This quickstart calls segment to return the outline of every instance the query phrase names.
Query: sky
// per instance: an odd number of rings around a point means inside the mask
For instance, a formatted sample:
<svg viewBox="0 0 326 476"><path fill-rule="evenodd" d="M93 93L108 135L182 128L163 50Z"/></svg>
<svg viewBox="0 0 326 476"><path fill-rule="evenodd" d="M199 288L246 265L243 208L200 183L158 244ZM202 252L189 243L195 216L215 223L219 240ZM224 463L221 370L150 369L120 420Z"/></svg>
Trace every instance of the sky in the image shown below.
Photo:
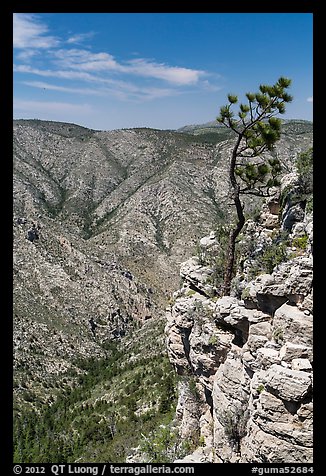
<svg viewBox="0 0 326 476"><path fill-rule="evenodd" d="M245 92L256 92L261 84L274 84L281 75L292 79L291 93L295 99L288 106L283 118L312 120L313 96L313 53L312 49L313 17L312 13L15 13L13 17L14 33L14 118L37 119L70 122L98 130L107 130L136 127L148 127L162 129L176 129L189 124L200 124L217 119L220 107L227 102L227 93L234 93L245 99Z"/></svg>

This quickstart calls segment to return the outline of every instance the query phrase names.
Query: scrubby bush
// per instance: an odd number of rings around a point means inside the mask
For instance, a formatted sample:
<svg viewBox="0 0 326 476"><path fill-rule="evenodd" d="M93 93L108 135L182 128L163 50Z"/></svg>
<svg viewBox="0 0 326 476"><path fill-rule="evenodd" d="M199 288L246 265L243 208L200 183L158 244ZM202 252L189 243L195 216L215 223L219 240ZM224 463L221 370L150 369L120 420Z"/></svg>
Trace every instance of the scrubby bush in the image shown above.
<svg viewBox="0 0 326 476"><path fill-rule="evenodd" d="M284 332L282 327L278 327L274 329L273 334L273 338L276 343L281 344L283 344L282 343L284 339Z"/></svg>
<svg viewBox="0 0 326 476"><path fill-rule="evenodd" d="M253 255L252 264L249 271L248 276L250 280L261 274L271 274L276 266L280 265L281 263L285 262L289 259L288 252L288 246L290 245L287 233L282 232L276 234L273 238L272 243L267 244L255 255Z"/></svg>
<svg viewBox="0 0 326 476"><path fill-rule="evenodd" d="M301 191L307 194L311 194L313 191L313 149L311 148L306 151L299 154L296 161L296 168L299 175L299 184Z"/></svg>
<svg viewBox="0 0 326 476"><path fill-rule="evenodd" d="M295 237L292 241L292 246L298 249L303 251L306 250L308 242L308 237L305 233L305 235L297 237Z"/></svg>
<svg viewBox="0 0 326 476"><path fill-rule="evenodd" d="M218 418L224 429L225 434L228 438L229 442L236 452L240 452L241 440L246 434L247 423L249 418L249 412L244 405L223 411L219 414Z"/></svg>
<svg viewBox="0 0 326 476"><path fill-rule="evenodd" d="M185 442L181 440L178 434L178 430L174 428L172 423L159 425L158 429L150 433L149 437L142 435L142 439L140 449L147 461L151 463L170 463L185 456L189 452L197 446L194 443L190 441Z"/></svg>

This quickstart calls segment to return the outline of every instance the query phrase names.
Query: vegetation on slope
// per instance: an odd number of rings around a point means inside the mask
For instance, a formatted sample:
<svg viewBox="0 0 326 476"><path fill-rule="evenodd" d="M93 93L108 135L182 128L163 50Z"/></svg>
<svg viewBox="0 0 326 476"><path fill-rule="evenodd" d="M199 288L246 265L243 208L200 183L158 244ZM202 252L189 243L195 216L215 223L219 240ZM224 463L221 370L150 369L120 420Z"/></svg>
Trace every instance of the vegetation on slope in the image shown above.
<svg viewBox="0 0 326 476"><path fill-rule="evenodd" d="M175 377L168 359L164 352L157 352L153 355L148 355L134 344L127 350L125 344L112 342L106 346L107 355L104 359L92 358L75 361L75 365L84 372L78 375L73 371L69 371L65 377L70 379L74 378L73 384L58 392L55 401L50 405L41 405L39 402L27 409L17 409L14 416L14 462L34 463L57 462L124 462L132 449L139 446L142 440L142 435L148 435L159 425L170 422L175 409Z"/></svg>

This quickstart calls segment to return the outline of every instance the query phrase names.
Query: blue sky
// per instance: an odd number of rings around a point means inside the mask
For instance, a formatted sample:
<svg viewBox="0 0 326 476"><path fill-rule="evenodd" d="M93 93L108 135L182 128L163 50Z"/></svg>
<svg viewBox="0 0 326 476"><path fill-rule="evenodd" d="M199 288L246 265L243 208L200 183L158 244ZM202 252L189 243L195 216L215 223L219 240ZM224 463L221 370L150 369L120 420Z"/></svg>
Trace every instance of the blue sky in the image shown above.
<svg viewBox="0 0 326 476"><path fill-rule="evenodd" d="M14 18L14 118L33 118L69 122L100 130L105 130L134 127L150 127L162 129L175 129L187 124L203 123L215 119L229 92L243 96L247 92L256 92L260 83L273 84L281 75L292 79L291 94L295 97L283 117L312 120L313 92L312 25L312 13L98 13L15 13Z"/></svg>

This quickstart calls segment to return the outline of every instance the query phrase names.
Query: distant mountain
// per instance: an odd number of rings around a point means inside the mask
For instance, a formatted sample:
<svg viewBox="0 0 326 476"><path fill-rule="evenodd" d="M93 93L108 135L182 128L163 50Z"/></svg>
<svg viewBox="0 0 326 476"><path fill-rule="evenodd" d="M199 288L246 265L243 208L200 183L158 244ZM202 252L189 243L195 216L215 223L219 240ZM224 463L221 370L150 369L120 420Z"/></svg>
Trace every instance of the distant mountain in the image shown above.
<svg viewBox="0 0 326 476"><path fill-rule="evenodd" d="M222 138L222 137L229 138L232 136L232 131L227 129L216 121L211 121L203 124L187 125L182 127L178 129L178 132L194 134L195 135L206 135L211 133L217 135ZM296 130L299 133L311 132L313 127L313 123L309 121L305 120L293 119L294 120L283 119L283 133L286 133L290 131L294 134Z"/></svg>

